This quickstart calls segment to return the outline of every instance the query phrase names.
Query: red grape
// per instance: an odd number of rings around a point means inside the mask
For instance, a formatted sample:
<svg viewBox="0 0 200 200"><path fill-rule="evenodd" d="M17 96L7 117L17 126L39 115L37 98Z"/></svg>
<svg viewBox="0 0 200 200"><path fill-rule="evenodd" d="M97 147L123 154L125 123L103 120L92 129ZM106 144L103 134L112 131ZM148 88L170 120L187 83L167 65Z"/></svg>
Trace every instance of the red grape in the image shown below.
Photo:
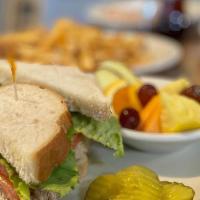
<svg viewBox="0 0 200 200"><path fill-rule="evenodd" d="M132 108L127 108L125 109L121 112L121 113L119 118L121 126L125 128L132 129L136 129L138 126L140 122L140 117L138 111Z"/></svg>
<svg viewBox="0 0 200 200"><path fill-rule="evenodd" d="M156 88L152 85L148 84L145 84L139 89L138 94L138 98L139 98L142 105L144 106L151 100L153 96L157 95L157 93L158 93Z"/></svg>
<svg viewBox="0 0 200 200"><path fill-rule="evenodd" d="M194 85L190 87L183 90L181 93L183 95L193 99L200 103L200 85Z"/></svg>

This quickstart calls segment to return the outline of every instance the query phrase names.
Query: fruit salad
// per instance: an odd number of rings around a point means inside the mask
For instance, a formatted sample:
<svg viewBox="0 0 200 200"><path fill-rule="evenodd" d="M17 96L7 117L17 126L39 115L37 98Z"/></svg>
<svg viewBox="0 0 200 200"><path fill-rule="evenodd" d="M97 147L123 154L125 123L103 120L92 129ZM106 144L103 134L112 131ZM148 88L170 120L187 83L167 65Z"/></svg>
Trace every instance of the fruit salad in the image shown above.
<svg viewBox="0 0 200 200"><path fill-rule="evenodd" d="M149 169L145 167L141 166L132 166L118 172L114 174L107 174L97 177L90 185L86 193L85 200L192 200L194 197L194 193L193 189L184 185L180 183L163 182L159 180L159 178L156 173Z"/></svg>
<svg viewBox="0 0 200 200"><path fill-rule="evenodd" d="M199 129L200 127L200 85L192 85L188 80L183 78L173 81L162 87L143 82L141 79L132 74L132 72L128 70L128 68L120 63L108 61L102 64L96 73L96 79L105 95L110 99L112 107L112 112L117 116L122 127L143 132L144 133L165 134L169 134L187 132L188 130Z"/></svg>

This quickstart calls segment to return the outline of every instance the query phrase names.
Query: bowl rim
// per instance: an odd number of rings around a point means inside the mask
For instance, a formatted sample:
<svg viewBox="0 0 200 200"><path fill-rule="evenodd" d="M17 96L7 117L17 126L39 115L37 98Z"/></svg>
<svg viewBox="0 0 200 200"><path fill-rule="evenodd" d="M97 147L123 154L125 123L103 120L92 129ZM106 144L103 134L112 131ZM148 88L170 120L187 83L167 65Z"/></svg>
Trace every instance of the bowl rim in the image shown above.
<svg viewBox="0 0 200 200"><path fill-rule="evenodd" d="M167 133L162 134L156 133L147 133L139 131L127 129L126 128L122 128L122 132L123 136L124 136L131 139L136 139L141 141L158 142L164 142L162 143L169 142L176 142L193 141L197 139L200 139L200 129L189 131L183 133L183 132L173 134L175 133L169 133L167 136Z"/></svg>
<svg viewBox="0 0 200 200"><path fill-rule="evenodd" d="M198 129L191 130L182 132L172 133L147 133L143 131L132 130L130 129L125 128L121 128L123 136L130 139L134 139L139 141L158 142L162 143L169 142L186 142L193 141L197 139L200 139L200 128ZM153 83L155 80L155 82L159 82L159 80L161 84L166 84L170 81L173 81L173 79L164 78L152 76L142 76L141 79L142 80L145 82Z"/></svg>

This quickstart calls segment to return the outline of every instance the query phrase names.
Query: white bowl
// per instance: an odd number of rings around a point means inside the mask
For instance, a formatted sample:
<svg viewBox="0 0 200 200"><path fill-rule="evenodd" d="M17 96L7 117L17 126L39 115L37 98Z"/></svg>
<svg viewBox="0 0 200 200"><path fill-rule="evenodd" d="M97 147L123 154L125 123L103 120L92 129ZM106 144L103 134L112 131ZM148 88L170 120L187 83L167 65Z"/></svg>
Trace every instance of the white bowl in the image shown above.
<svg viewBox="0 0 200 200"><path fill-rule="evenodd" d="M180 150L191 145L195 143L200 142L200 129L193 130L185 132L175 134L167 133L162 135L157 133L146 133L139 131L132 130L123 128L122 131L124 142L128 145L143 151L154 152L172 152ZM169 80L157 78L149 77L145 77L144 76L143 81L147 83L151 83L159 88L160 87L168 83L170 81Z"/></svg>

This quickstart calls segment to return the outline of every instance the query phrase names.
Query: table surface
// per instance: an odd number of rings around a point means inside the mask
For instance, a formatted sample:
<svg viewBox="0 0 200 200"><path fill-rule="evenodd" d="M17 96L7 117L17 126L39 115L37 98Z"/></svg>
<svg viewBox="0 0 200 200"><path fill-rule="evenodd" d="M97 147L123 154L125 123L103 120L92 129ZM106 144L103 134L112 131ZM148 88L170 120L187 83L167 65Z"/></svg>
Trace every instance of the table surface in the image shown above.
<svg viewBox="0 0 200 200"><path fill-rule="evenodd" d="M193 177L200 176L200 161L199 156L200 152L200 148L199 144L192 145L178 152L171 153L165 154L156 154L138 151L136 149L132 149L126 146L125 156L122 158L117 158L113 157L113 151L105 148L97 144L92 144L90 151L90 165L88 175L76 189L72 191L72 193L67 197L62 200L82 200L84 195L85 189L88 185L89 182L99 175L104 173L108 173L115 172L125 167L133 165L143 165L152 169L157 172L160 176L173 177Z"/></svg>

